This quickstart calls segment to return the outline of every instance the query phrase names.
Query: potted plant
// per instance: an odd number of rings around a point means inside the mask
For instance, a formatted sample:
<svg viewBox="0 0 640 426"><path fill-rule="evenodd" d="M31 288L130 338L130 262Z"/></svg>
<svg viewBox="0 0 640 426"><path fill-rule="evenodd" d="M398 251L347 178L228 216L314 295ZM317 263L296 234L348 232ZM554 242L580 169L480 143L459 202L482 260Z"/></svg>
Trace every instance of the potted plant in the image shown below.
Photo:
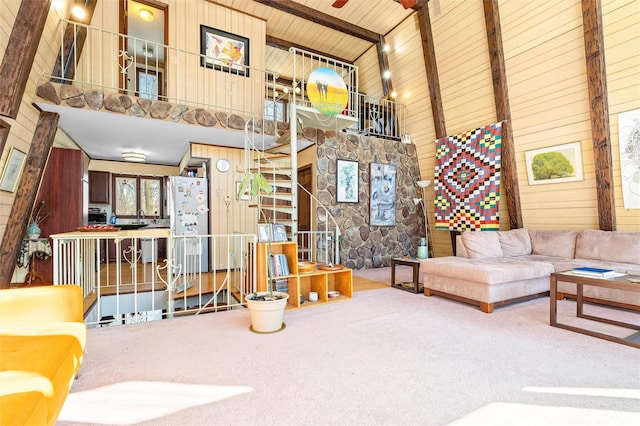
<svg viewBox="0 0 640 426"><path fill-rule="evenodd" d="M29 239L39 239L41 232L40 223L46 219L47 217L51 215L51 212L46 212L46 203L43 199L32 212L29 219L29 224L26 231L27 235Z"/></svg>
<svg viewBox="0 0 640 426"><path fill-rule="evenodd" d="M252 330L259 333L269 333L281 330L283 327L283 322L284 312L289 294L282 292L277 292L273 291L273 273L270 260L272 251L271 238L268 237L265 263L267 266L267 291L261 292L255 292L245 296L246 303L251 315ZM251 171L247 171L238 191L238 198L243 194L249 192L252 196L269 195L272 191L272 186L264 176L259 172ZM263 211L259 210L265 223L270 223Z"/></svg>

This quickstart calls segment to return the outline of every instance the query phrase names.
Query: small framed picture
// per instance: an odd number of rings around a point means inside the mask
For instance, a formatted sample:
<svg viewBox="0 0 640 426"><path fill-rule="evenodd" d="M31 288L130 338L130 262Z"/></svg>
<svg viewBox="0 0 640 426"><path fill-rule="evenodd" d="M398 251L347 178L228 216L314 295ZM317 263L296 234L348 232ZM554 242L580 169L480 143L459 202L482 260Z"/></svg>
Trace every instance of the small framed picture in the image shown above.
<svg viewBox="0 0 640 426"><path fill-rule="evenodd" d="M279 242L283 242L287 241L287 238L285 225L281 224L273 224L272 227L272 233L273 241Z"/></svg>
<svg viewBox="0 0 640 426"><path fill-rule="evenodd" d="M267 242L271 241L271 229L270 224L258 224L258 238L259 242Z"/></svg>
<svg viewBox="0 0 640 426"><path fill-rule="evenodd" d="M345 160L338 159L336 162L336 201L340 203L359 203L359 179L358 168L359 166L357 161Z"/></svg>
<svg viewBox="0 0 640 426"><path fill-rule="evenodd" d="M10 150L0 181L0 190L11 192L15 191L17 183L25 163L26 155L25 153L13 147Z"/></svg>

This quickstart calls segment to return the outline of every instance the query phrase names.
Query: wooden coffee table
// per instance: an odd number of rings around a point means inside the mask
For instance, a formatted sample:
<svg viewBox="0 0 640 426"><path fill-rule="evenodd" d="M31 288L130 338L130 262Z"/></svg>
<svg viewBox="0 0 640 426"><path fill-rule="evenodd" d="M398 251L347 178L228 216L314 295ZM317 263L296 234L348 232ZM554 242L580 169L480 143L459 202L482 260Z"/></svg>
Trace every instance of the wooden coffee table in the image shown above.
<svg viewBox="0 0 640 426"><path fill-rule="evenodd" d="M627 278L640 278L639 276L626 275L618 277L606 278L591 277L575 274L570 271L564 272L552 273L550 277L550 325L583 334L638 348L640 348L640 343L567 324L559 323L557 319L557 281L567 282L576 284L576 317L609 324L633 330L640 330L640 321L635 324L631 324L591 315L585 314L583 310L583 286L589 286L610 288L634 292L640 292L640 284L629 282ZM634 333L633 337L639 333Z"/></svg>

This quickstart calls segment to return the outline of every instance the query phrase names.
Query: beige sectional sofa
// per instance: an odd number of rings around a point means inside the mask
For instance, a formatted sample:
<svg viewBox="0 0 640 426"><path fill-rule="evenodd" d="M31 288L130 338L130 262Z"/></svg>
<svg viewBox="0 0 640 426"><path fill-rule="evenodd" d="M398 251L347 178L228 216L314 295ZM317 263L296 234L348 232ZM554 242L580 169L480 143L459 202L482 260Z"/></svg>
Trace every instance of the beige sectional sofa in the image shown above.
<svg viewBox="0 0 640 426"><path fill-rule="evenodd" d="M613 232L594 230L573 231L569 230L547 230L518 229L509 231L483 232L465 232L458 236L456 256L421 260L425 296L439 295L479 306L483 312L491 313L496 306L548 295L550 284L549 276L553 272L564 271L583 266L613 269L618 272L640 275L640 232ZM640 310L640 294L626 291L585 287L584 297ZM576 295L576 285L559 281L558 290L562 297Z"/></svg>

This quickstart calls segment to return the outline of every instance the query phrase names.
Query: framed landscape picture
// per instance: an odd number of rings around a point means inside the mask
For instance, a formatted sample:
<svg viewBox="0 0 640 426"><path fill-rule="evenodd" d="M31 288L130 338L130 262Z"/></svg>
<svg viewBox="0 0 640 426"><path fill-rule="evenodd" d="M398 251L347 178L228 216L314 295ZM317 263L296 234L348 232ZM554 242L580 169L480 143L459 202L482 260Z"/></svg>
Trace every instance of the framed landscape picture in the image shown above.
<svg viewBox="0 0 640 426"><path fill-rule="evenodd" d="M214 69L232 74L249 77L249 39L245 37L240 36L220 30L201 25L200 27L201 33L200 46L201 62L201 66Z"/></svg>
<svg viewBox="0 0 640 426"><path fill-rule="evenodd" d="M579 181L583 180L583 176L581 150L581 142L571 143L528 151L525 154L526 165L528 177L528 181L530 185Z"/></svg>
<svg viewBox="0 0 640 426"><path fill-rule="evenodd" d="M357 203L359 202L359 186L358 165L358 161L342 160L338 159L336 162L336 202Z"/></svg>

